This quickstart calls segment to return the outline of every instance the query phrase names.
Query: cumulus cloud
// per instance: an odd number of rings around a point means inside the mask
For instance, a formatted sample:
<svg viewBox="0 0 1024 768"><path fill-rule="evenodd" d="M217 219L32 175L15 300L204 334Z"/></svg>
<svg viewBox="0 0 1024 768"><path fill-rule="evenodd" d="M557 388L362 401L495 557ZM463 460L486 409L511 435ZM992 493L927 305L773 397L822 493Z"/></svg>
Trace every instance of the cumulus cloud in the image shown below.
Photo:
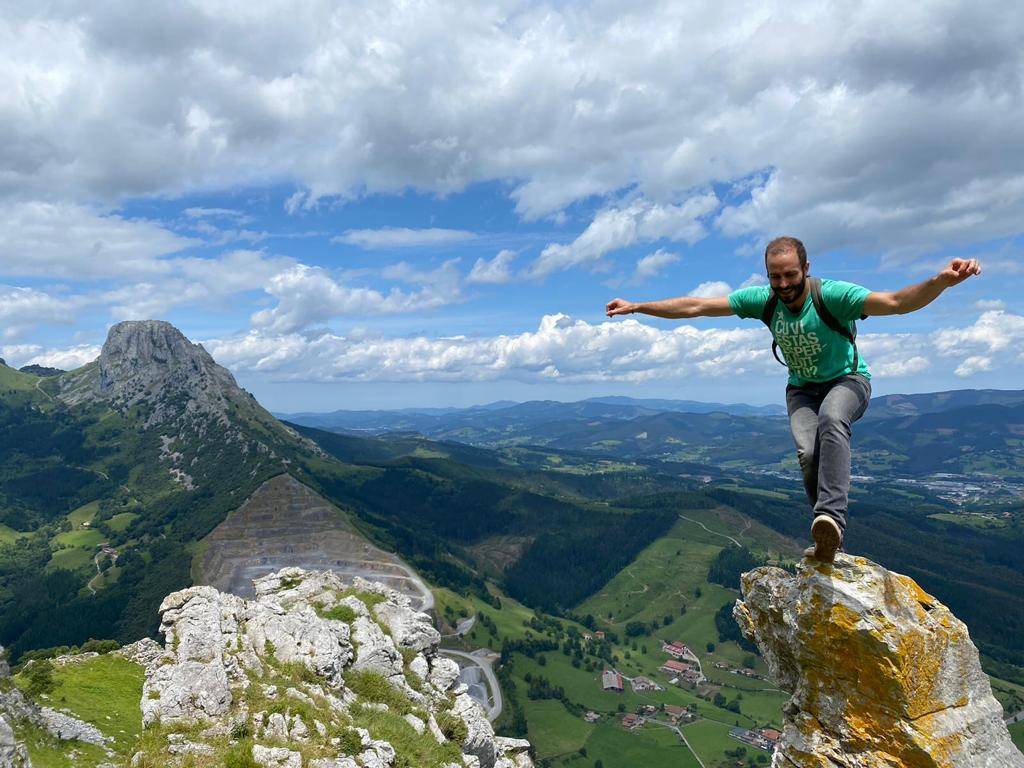
<svg viewBox="0 0 1024 768"><path fill-rule="evenodd" d="M464 337L350 338L328 332L313 336L256 329L241 337L208 340L203 343L220 362L233 369L262 372L280 379L332 381L487 381L501 379L580 382L643 381L659 378L681 378L693 374L711 377L770 371L766 329L704 330L684 325L671 330L660 330L633 320L592 324L560 314L543 316L536 331L485 338Z"/></svg>
<svg viewBox="0 0 1024 768"><path fill-rule="evenodd" d="M15 339L38 324L51 323L70 324L74 322L77 312L87 301L81 296L60 296L31 288L0 285L0 325L3 329L2 336L6 339Z"/></svg>
<svg viewBox="0 0 1024 768"><path fill-rule="evenodd" d="M9 87L0 132L0 196L12 198L100 200L257 184L296 183L296 207L322 199L415 189L444 195L490 179L507 182L521 216L547 217L580 200L630 190L662 205L686 191L719 182L734 196L718 220L723 233L755 239L783 230L799 233L814 251L844 246L918 249L936 241L985 240L1018 232L1024 206L1024 102L1020 98L1022 11L1004 4L935 3L834 5L808 1L744 9L742 24L718 2L686 3L521 5L497 4L313 3L299 15L277 2L253 4L241 15L230 5L169 4L140 15L125 4L59 3L25 13L10 11L0 23L1 72Z"/></svg>
<svg viewBox="0 0 1024 768"><path fill-rule="evenodd" d="M72 277L89 279L110 277L123 278L152 276L166 273L170 268L165 257L199 242L193 239L182 237L151 221L125 218L81 205L62 203L27 202L0 204L0 274L20 276Z"/></svg>
<svg viewBox="0 0 1024 768"><path fill-rule="evenodd" d="M402 263L385 270L391 278L424 285L417 291L405 291L394 287L385 293L371 288L350 286L336 280L326 269L300 264L273 276L263 288L278 301L275 307L253 313L251 320L259 328L280 333L289 333L326 322L336 317L408 313L432 309L460 300L457 286L453 287L454 262L448 262L434 272L422 272Z"/></svg>
<svg viewBox="0 0 1024 768"><path fill-rule="evenodd" d="M66 370L72 370L93 361L99 356L101 349L100 345L80 344L65 348L46 348L38 344L0 345L0 355L13 367L21 367L34 364Z"/></svg>
<svg viewBox="0 0 1024 768"><path fill-rule="evenodd" d="M511 268L512 263L516 257L516 253L510 249L505 249L489 260L482 257L477 259L466 279L466 283L487 284L503 284L511 282L514 278Z"/></svg>
<svg viewBox="0 0 1024 768"><path fill-rule="evenodd" d="M608 253L637 243L652 242L663 238L674 241L693 243L703 238L707 233L701 219L717 208L719 201L713 192L689 198L679 205L661 205L638 199L622 206L609 207L599 211L585 230L570 244L548 244L531 267L530 276L538 278L582 264L594 266Z"/></svg>
<svg viewBox="0 0 1024 768"><path fill-rule="evenodd" d="M991 370L993 366L992 359L985 356L970 356L963 361L955 370L955 375L966 378L971 376L977 373Z"/></svg>
<svg viewBox="0 0 1024 768"><path fill-rule="evenodd" d="M740 284L739 288L745 288L754 286L767 285L768 281L765 275L760 273L752 273L749 277Z"/></svg>
<svg viewBox="0 0 1024 768"><path fill-rule="evenodd" d="M984 311L991 310L1002 310L1006 309L1006 302L1000 299L983 299L975 302L974 307Z"/></svg>
<svg viewBox="0 0 1024 768"><path fill-rule="evenodd" d="M946 356L995 357L1010 358L1024 347L1024 316L1016 315L1000 310L985 311L972 325L962 328L945 328L935 332L932 336L933 343L939 354ZM974 362L964 370L982 370L980 362Z"/></svg>
<svg viewBox="0 0 1024 768"><path fill-rule="evenodd" d="M663 248L658 250L639 259L632 277L632 282L638 283L656 277L662 273L665 268L677 262L680 257L676 254L666 251Z"/></svg>
<svg viewBox="0 0 1024 768"><path fill-rule="evenodd" d="M368 249L377 249L434 246L465 241L475 238L475 234L470 231L438 228L417 229L387 227L379 229L357 229L349 230L339 236L332 238L332 242L355 245Z"/></svg>
<svg viewBox="0 0 1024 768"><path fill-rule="evenodd" d="M319 333L280 332L272 327L258 327L243 335L212 339L203 342L218 360L234 370L261 374L274 380L319 381L457 382L508 380L528 382L635 382L685 380L692 377L715 378L724 376L785 377L770 353L770 333L761 325L752 323L739 329L701 328L686 323L663 329L630 319L595 324L560 314L543 316L536 329L515 335L427 337L384 337L365 332L342 335L325 330ZM857 344L875 375L895 378L915 375L930 370L940 333L860 334ZM955 371L962 377L994 368L998 355L964 355ZM1024 363L1023 358L1002 360L1007 366Z"/></svg>
<svg viewBox="0 0 1024 768"><path fill-rule="evenodd" d="M711 298L725 296L733 291L729 284L723 281L709 281L700 283L697 287L690 291L687 295L694 297L707 298Z"/></svg>

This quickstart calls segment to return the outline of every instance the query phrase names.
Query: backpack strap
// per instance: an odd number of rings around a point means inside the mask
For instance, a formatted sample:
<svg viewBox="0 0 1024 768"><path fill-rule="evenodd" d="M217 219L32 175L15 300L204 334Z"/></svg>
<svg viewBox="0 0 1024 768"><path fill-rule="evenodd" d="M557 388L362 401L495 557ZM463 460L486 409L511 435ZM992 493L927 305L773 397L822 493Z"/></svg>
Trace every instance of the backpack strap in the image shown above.
<svg viewBox="0 0 1024 768"><path fill-rule="evenodd" d="M821 278L815 277L809 277L810 291L814 307L820 318L830 329L844 337L852 344L854 352L853 367L853 372L857 371L859 364L859 356L855 339L857 334L856 323L851 323L851 328L839 322L826 305L823 298ZM864 319L867 315L862 315L860 319Z"/></svg>
<svg viewBox="0 0 1024 768"><path fill-rule="evenodd" d="M761 317L761 321L771 330L771 322L773 317L779 300L777 295L772 291L770 291L769 297L764 306ZM773 355L778 362L785 366L786 364L779 356L777 343L774 338L773 333L772 350Z"/></svg>

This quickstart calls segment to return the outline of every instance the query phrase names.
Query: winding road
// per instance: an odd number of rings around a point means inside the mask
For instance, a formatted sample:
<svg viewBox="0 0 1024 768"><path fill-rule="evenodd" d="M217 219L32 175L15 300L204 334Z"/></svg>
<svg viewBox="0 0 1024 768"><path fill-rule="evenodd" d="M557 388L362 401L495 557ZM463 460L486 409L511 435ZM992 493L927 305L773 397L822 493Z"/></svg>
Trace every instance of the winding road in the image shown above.
<svg viewBox="0 0 1024 768"><path fill-rule="evenodd" d="M488 660L481 655L479 656L474 653L469 653L462 651L440 648L439 653L471 661L482 669L491 693L492 703L487 708L487 718L493 722L501 713L503 704L500 686Z"/></svg>
<svg viewBox="0 0 1024 768"><path fill-rule="evenodd" d="M736 539L732 537L710 529L702 522L688 517L681 514L678 517L698 525L708 533L726 538L733 542L738 547L744 546Z"/></svg>

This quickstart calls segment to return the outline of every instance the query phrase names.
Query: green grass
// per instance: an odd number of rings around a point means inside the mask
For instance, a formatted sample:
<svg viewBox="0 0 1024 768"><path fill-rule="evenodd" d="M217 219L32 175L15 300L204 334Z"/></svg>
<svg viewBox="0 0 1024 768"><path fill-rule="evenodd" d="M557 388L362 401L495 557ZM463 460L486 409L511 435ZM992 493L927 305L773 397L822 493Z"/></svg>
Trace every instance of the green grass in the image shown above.
<svg viewBox="0 0 1024 768"><path fill-rule="evenodd" d="M84 548L92 550L105 539L100 531L91 529L78 529L59 534L53 538L52 543L56 546Z"/></svg>
<svg viewBox="0 0 1024 768"><path fill-rule="evenodd" d="M123 532L138 515L136 513L128 512L122 512L111 517L107 522L107 523L111 529L117 532Z"/></svg>
<svg viewBox="0 0 1024 768"><path fill-rule="evenodd" d="M42 729L25 724L15 727L17 738L24 743L34 768L79 768L79 766L92 766L107 761L104 751L100 747L79 742L73 742L77 756L73 756L67 742L60 741Z"/></svg>
<svg viewBox="0 0 1024 768"><path fill-rule="evenodd" d="M72 548L58 551L53 554L46 567L48 571L63 569L74 571L80 570L91 567L93 553L88 550L77 548Z"/></svg>
<svg viewBox="0 0 1024 768"><path fill-rule="evenodd" d="M140 704L144 674L142 667L119 656L105 654L80 663L54 668L53 676L57 686L48 696L46 704L57 709L67 709L77 717L94 725L106 735L114 739L116 749L124 754L135 743L142 729ZM16 681L21 682L20 675Z"/></svg>
<svg viewBox="0 0 1024 768"><path fill-rule="evenodd" d="M1009 731L1013 742L1021 752L1024 752L1024 722L1019 722L1009 727Z"/></svg>
<svg viewBox="0 0 1024 768"><path fill-rule="evenodd" d="M579 768L588 768L598 759L609 768L620 766L642 766L646 768L700 768L699 764L674 731L664 727L648 725L637 731L629 732L616 723L602 723L601 727L596 728L586 743L587 760L572 763Z"/></svg>
<svg viewBox="0 0 1024 768"><path fill-rule="evenodd" d="M728 736L730 728L735 727L734 719L721 722L707 720L697 720L699 721L680 727L691 746L706 763L716 766L723 757L724 751L734 749L742 743ZM747 744L748 754L756 754L760 751ZM741 719L741 726L744 725Z"/></svg>
<svg viewBox="0 0 1024 768"><path fill-rule="evenodd" d="M83 523L92 521L98 511L99 505L99 501L93 501L79 507L68 514L67 518L75 529L80 529Z"/></svg>
<svg viewBox="0 0 1024 768"><path fill-rule="evenodd" d="M0 524L0 544L12 543L21 537L29 535L27 532L23 532L17 531L4 524Z"/></svg>
<svg viewBox="0 0 1024 768"><path fill-rule="evenodd" d="M586 722L580 717L576 717L568 713L563 705L558 700L547 700L535 701L525 700L523 705L528 724L528 739L537 751L537 756L541 758L556 756L577 751L587 740L595 726Z"/></svg>
<svg viewBox="0 0 1024 768"><path fill-rule="evenodd" d="M436 588L432 590L435 597L435 613L454 625L462 617L474 616L479 612L483 612L493 621L498 633L497 638L478 621L462 643L455 638L445 638L444 645L451 647L464 647L473 649L483 647L500 649L504 639L518 639L523 637L528 628L523 625L535 615L534 611L495 589L501 604L500 610L476 596L460 596L445 588ZM447 614L444 609L449 606L452 608L452 615Z"/></svg>

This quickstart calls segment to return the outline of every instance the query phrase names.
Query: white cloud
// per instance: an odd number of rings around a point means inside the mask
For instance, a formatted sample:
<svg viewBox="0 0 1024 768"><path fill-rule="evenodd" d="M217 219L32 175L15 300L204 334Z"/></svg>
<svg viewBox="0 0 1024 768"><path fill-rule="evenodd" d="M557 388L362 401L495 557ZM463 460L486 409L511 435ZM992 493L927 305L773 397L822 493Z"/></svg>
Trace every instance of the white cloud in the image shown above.
<svg viewBox="0 0 1024 768"><path fill-rule="evenodd" d="M739 288L744 288L756 286L765 285L768 283L767 279L764 274L758 273L752 273L749 277L740 284Z"/></svg>
<svg viewBox="0 0 1024 768"><path fill-rule="evenodd" d="M102 347L98 345L80 344L68 348L43 350L33 355L25 364L37 364L42 366L59 368L65 370L72 370L93 361L99 357Z"/></svg>
<svg viewBox="0 0 1024 768"><path fill-rule="evenodd" d="M368 249L377 249L434 246L466 241L474 238L475 234L469 231L437 228L418 229L387 227L380 229L359 229L349 230L339 236L332 238L332 242L355 245Z"/></svg>
<svg viewBox="0 0 1024 768"><path fill-rule="evenodd" d="M151 221L125 218L85 206L60 203L25 202L0 204L0 275L91 278L155 276L167 272L169 268L165 257L199 242L178 235Z"/></svg>
<svg viewBox="0 0 1024 768"><path fill-rule="evenodd" d="M977 373L991 370L993 366L991 358L984 356L971 356L967 358L956 368L955 373L958 377L969 377Z"/></svg>
<svg viewBox="0 0 1024 768"><path fill-rule="evenodd" d="M781 386L785 371L771 358L768 330L756 322L739 329L703 328L684 323L665 329L630 319L593 324L560 314L543 316L536 330L513 335L432 337L383 337L364 331L341 335L325 330L317 334L278 331L270 327L256 328L243 335L203 341L218 361L234 370L257 373L278 381L335 381L442 382L512 380L527 382L616 382L681 381L694 377L777 377ZM939 333L860 334L857 345L876 376L890 378L915 376L931 369ZM1024 362L1024 356L966 355L958 364L957 375L964 376L1000 365L1013 366Z"/></svg>
<svg viewBox="0 0 1024 768"><path fill-rule="evenodd" d="M49 323L72 324L76 318L76 312L86 303L82 296L59 296L31 288L0 285L0 325L3 329L2 337L6 339L15 339L36 325Z"/></svg>
<svg viewBox="0 0 1024 768"><path fill-rule="evenodd" d="M503 284L511 282L514 278L510 267L516 257L516 253L510 249L505 249L489 260L482 257L477 259L466 279L466 283L487 284Z"/></svg>
<svg viewBox="0 0 1024 768"><path fill-rule="evenodd" d="M243 14L230 4L168 4L141 15L125 4L58 3L28 13L10 9L0 23L0 74L10 86L0 98L0 197L115 201L128 197L254 185L296 183L292 210L323 198L417 190L447 194L481 181L507 181L521 216L544 218L577 201L630 189L660 205L717 181L737 195L719 220L724 232L755 239L786 230L802 236L813 252L848 245L875 248L921 248L938 239L983 241L1018 231L1024 207L1024 102L1019 97L1022 15L1006 4L912 3L893 7L881 3L753 5L736 14L718 2L684 3L514 5L488 4L314 2L298 13L278 2L249 5Z"/></svg>
<svg viewBox="0 0 1024 768"><path fill-rule="evenodd" d="M983 299L975 302L974 304L975 308L983 311L994 310L1006 310L1006 305L1005 301L998 299L993 300L987 299Z"/></svg>
<svg viewBox="0 0 1024 768"><path fill-rule="evenodd" d="M566 245L552 243L545 247L530 269L530 276L538 278L582 264L593 266L608 253L637 243L652 242L663 238L673 241L684 241L692 244L706 235L706 230L700 219L716 209L719 201L713 192L689 198L679 205L661 205L638 199L620 207L609 207L598 212L587 228L573 242Z"/></svg>
<svg viewBox="0 0 1024 768"><path fill-rule="evenodd" d="M676 254L666 251L663 249L659 249L653 253L647 255L638 260L636 266L632 279L633 282L641 282L658 276L667 267L677 262L680 257Z"/></svg>
<svg viewBox="0 0 1024 768"><path fill-rule="evenodd" d="M723 281L710 281L701 283L686 295L694 297L711 298L725 296L733 291L729 284Z"/></svg>
<svg viewBox="0 0 1024 768"><path fill-rule="evenodd" d="M0 345L0 357L4 358L11 367L19 368L24 366L34 364L66 370L72 370L96 359L100 353L100 345L81 344L66 348L46 348L38 344L20 344L18 345Z"/></svg>
<svg viewBox="0 0 1024 768"><path fill-rule="evenodd" d="M370 288L348 286L337 281L324 269L300 264L273 276L263 288L277 300L277 305L270 309L259 311L252 315L252 323L259 328L280 333L291 333L307 327L324 323L335 317L406 313L429 310L461 299L457 289L452 287L454 262L447 263L432 273L421 273L405 265L395 265L387 271L393 278L411 282L427 283L419 290L410 292L392 288L386 293Z"/></svg>
<svg viewBox="0 0 1024 768"><path fill-rule="evenodd" d="M946 328L936 331L931 335L932 341L938 353L945 356L992 357L1008 358L1012 352L1024 348L1024 316L1016 315L998 310L991 310L983 313L973 325L962 328Z"/></svg>
<svg viewBox="0 0 1024 768"><path fill-rule="evenodd" d="M633 320L592 324L563 315L543 316L536 331L487 338L453 337L376 338L369 336L351 338L326 332L314 337L256 329L241 337L209 340L202 342L221 363L233 369L262 372L277 379L327 381L487 381L506 378L527 381L644 381L652 379L680 379L689 375L732 376L750 372L761 374L773 370L764 329L702 330L685 324L671 330L660 330Z"/></svg>

